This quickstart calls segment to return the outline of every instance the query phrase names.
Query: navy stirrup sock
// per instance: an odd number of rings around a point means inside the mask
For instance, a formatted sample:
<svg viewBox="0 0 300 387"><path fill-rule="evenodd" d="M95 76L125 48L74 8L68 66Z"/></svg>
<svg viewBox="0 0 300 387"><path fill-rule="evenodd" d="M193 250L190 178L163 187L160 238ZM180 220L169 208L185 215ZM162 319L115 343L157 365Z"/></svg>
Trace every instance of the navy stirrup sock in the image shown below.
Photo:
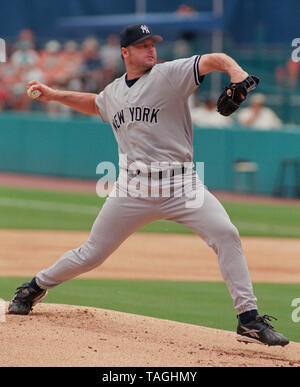
<svg viewBox="0 0 300 387"><path fill-rule="evenodd" d="M38 291L42 291L44 289L42 289L37 285L35 277L31 280L30 285L34 290Z"/></svg>
<svg viewBox="0 0 300 387"><path fill-rule="evenodd" d="M251 310L243 313L238 316L240 321L242 324L246 324L256 319L256 316L258 316L258 311L256 310Z"/></svg>

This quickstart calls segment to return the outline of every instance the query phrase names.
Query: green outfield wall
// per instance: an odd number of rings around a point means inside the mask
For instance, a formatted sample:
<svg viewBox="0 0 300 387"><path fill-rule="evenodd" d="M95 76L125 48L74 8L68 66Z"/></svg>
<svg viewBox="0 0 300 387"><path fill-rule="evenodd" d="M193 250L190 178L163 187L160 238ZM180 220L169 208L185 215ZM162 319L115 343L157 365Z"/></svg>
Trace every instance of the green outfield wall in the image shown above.
<svg viewBox="0 0 300 387"><path fill-rule="evenodd" d="M0 113L0 171L78 178L97 179L101 176L96 174L96 167L102 161L109 161L118 166L118 148L110 125L102 122L100 118L86 119L81 116L74 118L50 118L44 115ZM214 129L194 128L194 162L201 161L205 163L205 183L211 190L228 190L251 191L255 182L255 192L261 194L271 194L278 183L278 176L281 162L286 158L300 161L300 130L289 131L285 129L278 131L255 131L235 126L231 129ZM249 160L257 164L257 173L235 173L234 164L237 159ZM296 169L291 165L286 169L285 183L290 189L288 196L295 196L291 188L296 184Z"/></svg>

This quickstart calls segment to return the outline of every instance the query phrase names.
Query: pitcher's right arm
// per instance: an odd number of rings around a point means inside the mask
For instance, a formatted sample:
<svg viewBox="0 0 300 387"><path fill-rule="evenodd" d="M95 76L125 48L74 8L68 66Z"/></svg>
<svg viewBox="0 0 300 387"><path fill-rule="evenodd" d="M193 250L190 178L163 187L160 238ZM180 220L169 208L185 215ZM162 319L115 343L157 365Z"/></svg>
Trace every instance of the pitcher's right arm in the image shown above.
<svg viewBox="0 0 300 387"><path fill-rule="evenodd" d="M37 81L32 81L27 84L27 90L32 86L32 91L39 90L42 94L37 100L44 102L55 101L63 104L67 106L84 114L91 115L100 115L99 111L96 105L96 100L97 94L91 93L80 92L59 90L54 89L41 83Z"/></svg>

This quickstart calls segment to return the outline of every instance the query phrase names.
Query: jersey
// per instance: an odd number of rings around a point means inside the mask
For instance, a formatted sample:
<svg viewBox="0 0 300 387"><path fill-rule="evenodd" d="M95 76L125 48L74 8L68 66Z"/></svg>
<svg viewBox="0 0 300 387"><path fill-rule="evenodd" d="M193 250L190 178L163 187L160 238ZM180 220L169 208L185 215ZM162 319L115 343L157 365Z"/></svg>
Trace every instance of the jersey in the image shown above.
<svg viewBox="0 0 300 387"><path fill-rule="evenodd" d="M111 124L118 144L119 154L126 155L127 165L121 165L124 161L120 158L119 163L121 168L127 168L130 163L141 162L150 167L152 163L184 163L193 161L193 127L188 102L189 97L201 83L204 77L199 75L198 66L200 54L192 57L174 60L156 65L141 77L130 88L126 83L126 74L110 83L96 98L96 104L103 120Z"/></svg>

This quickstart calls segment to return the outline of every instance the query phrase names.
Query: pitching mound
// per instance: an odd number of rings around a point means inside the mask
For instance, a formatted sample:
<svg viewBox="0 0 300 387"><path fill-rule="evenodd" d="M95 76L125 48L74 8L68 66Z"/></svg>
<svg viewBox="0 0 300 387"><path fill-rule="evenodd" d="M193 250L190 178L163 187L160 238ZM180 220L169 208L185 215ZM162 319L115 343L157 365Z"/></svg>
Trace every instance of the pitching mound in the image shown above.
<svg viewBox="0 0 300 387"><path fill-rule="evenodd" d="M235 333L207 328L194 325L94 308L42 303L36 306L33 312L27 316L6 315L6 322L0 324L1 349L0 354L0 366L85 366L110 367L114 366L133 367L177 366L181 367L206 366L299 366L300 343L290 343L286 348L276 347L268 347L258 344L246 344L237 342Z"/></svg>

